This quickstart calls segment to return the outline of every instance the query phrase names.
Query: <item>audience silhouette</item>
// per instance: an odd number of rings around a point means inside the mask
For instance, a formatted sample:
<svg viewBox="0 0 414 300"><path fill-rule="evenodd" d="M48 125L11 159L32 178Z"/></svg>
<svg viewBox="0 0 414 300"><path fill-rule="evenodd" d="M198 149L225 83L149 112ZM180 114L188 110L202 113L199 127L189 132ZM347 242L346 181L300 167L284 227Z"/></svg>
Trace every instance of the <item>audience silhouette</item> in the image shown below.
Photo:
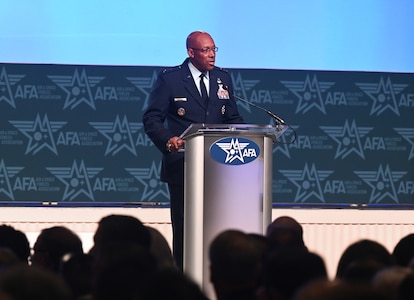
<svg viewBox="0 0 414 300"><path fill-rule="evenodd" d="M109 245L121 242L127 242L136 243L146 249L150 249L151 239L151 235L147 227L138 219L132 216L124 215L118 215L114 214L103 217L98 223L98 227L94 235L94 244L90 252L93 256L103 248Z"/></svg>
<svg viewBox="0 0 414 300"><path fill-rule="evenodd" d="M393 250L392 254L395 260L396 264L404 267L408 266L413 265L414 251L414 233L411 233L401 238L395 246Z"/></svg>
<svg viewBox="0 0 414 300"><path fill-rule="evenodd" d="M149 300L174 299L208 300L200 286L177 267L167 240L157 229L146 226L138 219L132 216L111 214L100 219L94 235L94 244L89 253L84 253L81 240L77 234L64 226L54 226L41 231L34 244L32 257L30 254L30 245L25 234L8 225L0 225L0 299L15 300L25 299L112 300ZM209 246L210 279L217 300L372 300L403 300L414 299L414 233L400 239L391 253L378 241L362 239L352 243L344 250L338 262L335 278L329 280L323 257L309 250L305 244L303 226L293 218L288 216L277 217L268 227L265 234L247 233L237 229L227 229L218 233Z"/></svg>
<svg viewBox="0 0 414 300"><path fill-rule="evenodd" d="M395 265L392 266L386 267L378 271L374 276L372 280L372 285L376 291L390 299L395 300L397 297L401 284L406 277L413 274L413 270L411 268Z"/></svg>
<svg viewBox="0 0 414 300"><path fill-rule="evenodd" d="M371 285L366 285L354 284L337 279L333 280L325 279L316 280L304 285L303 287L299 289L292 299L295 300L392 300L376 291Z"/></svg>
<svg viewBox="0 0 414 300"><path fill-rule="evenodd" d="M398 288L397 293L396 299L399 300L410 300L414 299L414 274L412 273L408 275L404 277L404 278L401 282Z"/></svg>
<svg viewBox="0 0 414 300"><path fill-rule="evenodd" d="M157 264L159 268L177 268L171 249L167 241L163 235L156 229L152 227L147 227L150 233L151 240L150 245L150 253L156 258Z"/></svg>
<svg viewBox="0 0 414 300"><path fill-rule="evenodd" d="M4 225L0 225L0 248L7 248L11 250L20 262L28 264L28 260L30 256L30 244L26 235L26 234L19 230L17 230L11 226L3 224Z"/></svg>
<svg viewBox="0 0 414 300"><path fill-rule="evenodd" d="M143 284L146 278L152 276L157 269L157 265L155 260L148 249L134 242L128 241L121 241L119 242L105 245L105 247L99 249L99 253L95 258L92 270L92 295L94 300L111 300L115 299L120 300L138 299L143 288Z"/></svg>
<svg viewBox="0 0 414 300"><path fill-rule="evenodd" d="M267 255L264 262L263 285L260 294L260 299L279 300L290 300L300 288L309 282L320 279L327 279L328 277L324 261L318 254L310 252L306 249L299 247L286 247L278 249L271 249Z"/></svg>
<svg viewBox="0 0 414 300"><path fill-rule="evenodd" d="M346 280L352 282L358 282L362 283L371 281L376 273L383 268L394 265L395 262L390 252L380 243L372 240L362 239L351 244L345 249L341 256L337 266L336 278Z"/></svg>
<svg viewBox="0 0 414 300"><path fill-rule="evenodd" d="M0 248L0 272L16 264L21 263L22 263L12 250L9 249L11 248Z"/></svg>
<svg viewBox="0 0 414 300"><path fill-rule="evenodd" d="M78 300L83 300L92 299L92 275L93 257L89 254L84 253L82 254L75 254L67 256L63 259L61 268L60 275L70 289L72 293L73 299Z"/></svg>
<svg viewBox="0 0 414 300"><path fill-rule="evenodd" d="M177 268L165 268L159 269L151 275L147 277L143 285L140 295L137 299L142 300L166 300L164 299L173 300L209 300L198 285L186 275L176 267Z"/></svg>
<svg viewBox="0 0 414 300"><path fill-rule="evenodd" d="M291 247L297 247L306 248L303 238L303 229L301 225L294 218L287 216L282 216L277 218L267 227L266 236L268 240L270 248Z"/></svg>
<svg viewBox="0 0 414 300"><path fill-rule="evenodd" d="M98 227L94 236L94 244L90 252L93 257L92 276L92 296L94 300L117 299L121 300L134 299L138 298L140 292L145 278L152 275L158 267L157 262L155 258L150 251L151 245L151 234L149 229L138 219L132 216L112 214L102 218L98 223Z"/></svg>
<svg viewBox="0 0 414 300"><path fill-rule="evenodd" d="M261 273L261 261L263 253L260 248L256 246L256 242L253 237L239 230L228 229L220 233L214 238L209 247L210 275L210 280L214 288L215 294L218 300L231 299L255 299L255 292L258 287Z"/></svg>
<svg viewBox="0 0 414 300"><path fill-rule="evenodd" d="M83 248L82 241L78 235L67 227L61 226L55 226L43 229L35 241L31 258L31 265L47 269L54 272L59 273L60 271L62 260L65 255L83 254Z"/></svg>
<svg viewBox="0 0 414 300"><path fill-rule="evenodd" d="M73 298L69 289L65 283L57 274L46 269L28 265L23 263L11 267L0 274L0 299L9 300L27 300L31 299L52 300L72 300Z"/></svg>

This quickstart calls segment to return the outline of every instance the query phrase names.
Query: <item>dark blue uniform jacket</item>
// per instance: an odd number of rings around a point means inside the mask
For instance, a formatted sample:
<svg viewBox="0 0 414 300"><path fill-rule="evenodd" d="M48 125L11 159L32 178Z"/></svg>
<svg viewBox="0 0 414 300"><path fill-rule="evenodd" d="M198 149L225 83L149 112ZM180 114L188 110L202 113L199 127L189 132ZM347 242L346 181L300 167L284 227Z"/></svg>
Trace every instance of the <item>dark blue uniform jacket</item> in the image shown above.
<svg viewBox="0 0 414 300"><path fill-rule="evenodd" d="M143 122L146 134L148 135L155 145L163 154L162 168L161 173L161 180L166 182L179 184L183 182L184 152L174 153L169 153L166 149L166 144L169 138L180 135L189 125L194 123L215 124L222 124L226 123L241 124L245 122L239 113L233 96L233 88L231 78L228 72L220 68L216 67L209 72L210 89L208 105L206 106L203 102L200 94L195 84L188 66L188 62L189 58L187 58L182 65L165 70L160 73L153 89L151 93L147 109L143 116ZM220 99L218 95L220 84L228 89L228 99Z"/></svg>

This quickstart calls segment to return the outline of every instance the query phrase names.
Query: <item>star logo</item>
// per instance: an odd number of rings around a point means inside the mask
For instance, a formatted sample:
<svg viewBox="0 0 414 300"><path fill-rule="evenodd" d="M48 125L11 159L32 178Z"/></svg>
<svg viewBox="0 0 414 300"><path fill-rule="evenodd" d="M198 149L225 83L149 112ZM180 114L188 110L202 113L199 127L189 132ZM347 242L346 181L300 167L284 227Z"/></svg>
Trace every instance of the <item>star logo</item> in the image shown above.
<svg viewBox="0 0 414 300"><path fill-rule="evenodd" d="M0 195L2 194L6 195L9 199L15 201L12 187L10 182L10 178L12 178L24 168L22 167L7 167L4 161L3 158L0 162ZM5 200L7 199L2 199Z"/></svg>
<svg viewBox="0 0 414 300"><path fill-rule="evenodd" d="M371 189L371 193L369 203L379 203L387 198L396 203L399 203L394 183L403 177L407 172L403 171L391 171L389 165L384 166L380 165L377 171L354 171L355 174L359 176L362 180L368 184Z"/></svg>
<svg viewBox="0 0 414 300"><path fill-rule="evenodd" d="M363 159L365 159L363 149L360 138L364 137L367 133L373 129L373 127L357 127L354 119L350 125L347 119L343 127L327 126L321 126L320 128L326 132L337 144L337 149L335 155L335 159L339 158L343 159L352 153L356 153L358 155Z"/></svg>
<svg viewBox="0 0 414 300"><path fill-rule="evenodd" d="M156 81L158 76L156 70L154 70L152 76L150 77L127 77L127 79L145 95L144 103L141 111L145 111L148 105L149 97L153 86Z"/></svg>
<svg viewBox="0 0 414 300"><path fill-rule="evenodd" d="M73 76L62 76L58 75L48 76L51 80L57 84L66 94L66 99L64 105L64 109L69 108L72 110L82 103L85 103L91 107L92 109L96 110L93 96L92 95L91 88L97 85L101 81L106 77L92 76L87 76L84 68L79 75L78 69L75 69Z"/></svg>
<svg viewBox="0 0 414 300"><path fill-rule="evenodd" d="M150 168L125 168L129 173L142 184L143 188L143 192L141 196L141 201L146 202L154 202L154 200L163 198L169 201L169 193L167 187L167 185L159 180L160 176L161 164L157 166L155 162L153 161ZM162 202L161 200L157 202Z"/></svg>
<svg viewBox="0 0 414 300"><path fill-rule="evenodd" d="M50 172L60 181L65 185L65 190L61 201L72 201L80 195L84 195L91 200L95 201L90 182L90 179L96 176L104 168L87 168L82 160L78 165L76 161L74 161L71 167L47 167L46 169Z"/></svg>
<svg viewBox="0 0 414 300"><path fill-rule="evenodd" d="M28 144L26 148L25 155L32 153L32 156L36 154L40 151L45 148L49 150L56 155L58 155L53 133L56 132L68 122L58 121L49 122L47 114L46 113L42 119L38 113L34 121L8 121L28 138Z"/></svg>
<svg viewBox="0 0 414 300"><path fill-rule="evenodd" d="M291 158L291 157L288 145L288 139L285 134L278 138L278 142L274 144L273 150L272 153L275 154L276 152L280 152L286 156L286 157Z"/></svg>
<svg viewBox="0 0 414 300"><path fill-rule="evenodd" d="M325 107L322 96L322 92L323 93L336 83L334 82L319 82L316 75L312 77L308 74L305 79L305 81L281 81L281 83L289 89L299 100L298 105L296 109L296 113L302 112L304 114L313 108L319 109L323 114L326 114Z"/></svg>
<svg viewBox="0 0 414 300"><path fill-rule="evenodd" d="M15 75L7 74L6 69L4 66L1 70L0 75L0 102L4 101L14 108L16 108L15 102L11 87L12 86L25 77L25 75Z"/></svg>
<svg viewBox="0 0 414 300"><path fill-rule="evenodd" d="M261 80L247 80L243 79L239 71L237 74L231 73L231 77L234 89L234 94L244 99L248 99L247 92L253 89L254 86L258 84ZM251 113L251 109L250 105L244 102L236 100L238 105L239 106L244 108L247 112Z"/></svg>
<svg viewBox="0 0 414 300"><path fill-rule="evenodd" d="M300 127L298 126L289 125L292 130L286 131L279 137L277 139L275 144L274 142L274 146L272 152L274 155L276 152L280 152L286 156L286 157L291 158L290 152L289 150L289 146L294 138L294 131L295 131ZM270 123L270 125L275 126L275 121L272 117Z"/></svg>
<svg viewBox="0 0 414 300"><path fill-rule="evenodd" d="M408 159L410 160L411 159L414 157L414 128L394 128L394 130L404 138L411 146L411 148Z"/></svg>
<svg viewBox="0 0 414 300"><path fill-rule="evenodd" d="M354 83L361 89L374 101L371 108L370 115L379 115L388 109L392 111L397 115L400 116L398 105L397 107L396 94L400 93L404 89L409 85L407 84L392 84L389 76L384 81L384 77L381 77L379 83Z"/></svg>
<svg viewBox="0 0 414 300"><path fill-rule="evenodd" d="M325 203L323 192L321 186L321 181L324 181L334 171L325 171L317 170L314 164L310 167L306 164L303 170L279 170L283 175L296 186L297 190L294 202L299 203L304 203L312 197L314 197L322 203Z"/></svg>
<svg viewBox="0 0 414 300"><path fill-rule="evenodd" d="M231 164L234 160L238 159L240 162L244 163L244 159L242 150L247 147L250 144L246 142L245 143L239 142L239 139L234 139L232 138L230 143L221 143L219 142L215 144L224 151L227 155L225 161L225 163L229 163Z"/></svg>
<svg viewBox="0 0 414 300"><path fill-rule="evenodd" d="M143 127L142 123L129 123L125 115L122 119L117 115L114 122L91 122L89 123L103 135L107 138L108 142L105 152L105 156L111 154L113 156L117 154L122 150L125 149L129 151L136 156L137 154L133 139L132 134L136 132Z"/></svg>

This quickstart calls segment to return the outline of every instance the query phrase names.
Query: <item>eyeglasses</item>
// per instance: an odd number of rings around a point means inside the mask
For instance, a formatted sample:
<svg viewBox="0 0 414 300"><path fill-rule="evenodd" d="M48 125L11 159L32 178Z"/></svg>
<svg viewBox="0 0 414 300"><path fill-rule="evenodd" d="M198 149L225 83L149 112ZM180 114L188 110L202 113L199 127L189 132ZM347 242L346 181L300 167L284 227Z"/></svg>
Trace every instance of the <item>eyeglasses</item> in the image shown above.
<svg viewBox="0 0 414 300"><path fill-rule="evenodd" d="M210 52L210 51L214 52L214 53L218 51L218 47L214 47L212 48L201 48L203 49L197 48L191 48L191 49L200 51L201 53L206 54Z"/></svg>

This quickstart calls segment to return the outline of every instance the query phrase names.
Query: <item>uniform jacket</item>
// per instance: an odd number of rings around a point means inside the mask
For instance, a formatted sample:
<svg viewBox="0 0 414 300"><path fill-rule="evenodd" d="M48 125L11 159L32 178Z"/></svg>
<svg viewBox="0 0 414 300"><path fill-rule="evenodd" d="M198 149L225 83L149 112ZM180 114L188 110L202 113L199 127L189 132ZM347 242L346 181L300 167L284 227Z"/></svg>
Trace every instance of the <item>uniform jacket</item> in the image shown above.
<svg viewBox="0 0 414 300"><path fill-rule="evenodd" d="M161 180L170 183L183 183L183 174L184 152L170 153L166 150L166 144L169 138L180 135L188 126L194 123L217 124L229 123L238 124L244 123L243 117L239 114L236 103L233 97L233 88L231 78L227 71L217 67L209 71L210 93L207 107L203 102L200 94L194 81L188 66L189 58L187 58L182 65L167 69L161 72L150 95L148 106L143 116L143 122L146 133L163 155L161 175ZM220 85L228 88L228 99L220 99L218 95Z"/></svg>

